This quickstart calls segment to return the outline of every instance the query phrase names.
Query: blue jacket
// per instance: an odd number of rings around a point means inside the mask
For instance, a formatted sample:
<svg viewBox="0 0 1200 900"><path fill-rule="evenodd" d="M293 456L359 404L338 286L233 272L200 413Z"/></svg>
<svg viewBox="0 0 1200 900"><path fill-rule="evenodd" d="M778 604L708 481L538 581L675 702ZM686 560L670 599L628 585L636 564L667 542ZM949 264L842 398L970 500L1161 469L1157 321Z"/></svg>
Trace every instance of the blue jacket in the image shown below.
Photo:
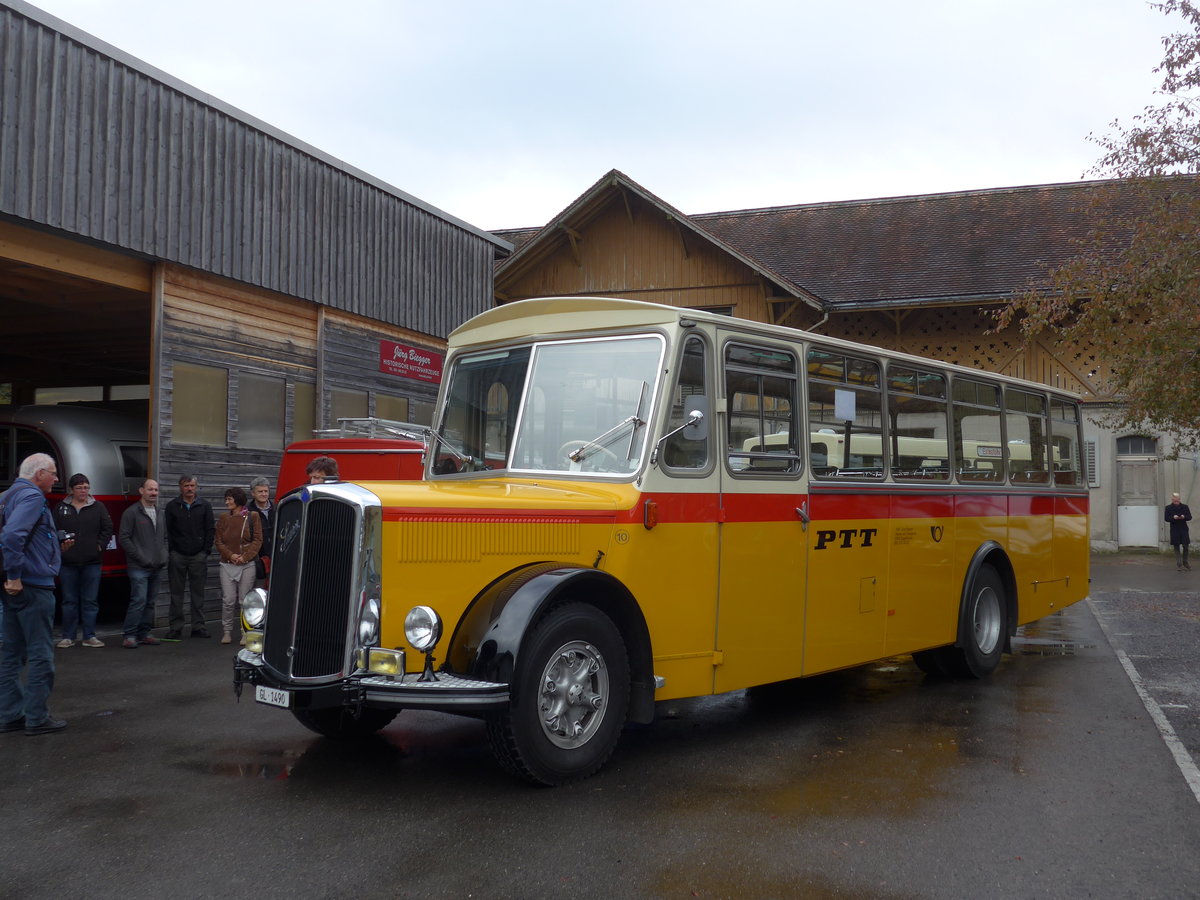
<svg viewBox="0 0 1200 900"><path fill-rule="evenodd" d="M0 540L6 580L20 579L22 583L33 587L52 588L61 564L61 552L52 515L45 496L31 481L19 477L4 495L3 526L0 530Z"/></svg>

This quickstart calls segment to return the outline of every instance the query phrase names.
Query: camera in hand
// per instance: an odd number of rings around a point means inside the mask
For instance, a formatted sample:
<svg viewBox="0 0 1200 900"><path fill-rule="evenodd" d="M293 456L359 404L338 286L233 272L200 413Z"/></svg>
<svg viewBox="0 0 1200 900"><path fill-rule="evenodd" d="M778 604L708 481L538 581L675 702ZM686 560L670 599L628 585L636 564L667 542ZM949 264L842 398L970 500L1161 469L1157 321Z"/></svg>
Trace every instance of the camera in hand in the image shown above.
<svg viewBox="0 0 1200 900"><path fill-rule="evenodd" d="M75 534L61 529L57 530L57 537L59 542L63 542L75 539Z"/></svg>

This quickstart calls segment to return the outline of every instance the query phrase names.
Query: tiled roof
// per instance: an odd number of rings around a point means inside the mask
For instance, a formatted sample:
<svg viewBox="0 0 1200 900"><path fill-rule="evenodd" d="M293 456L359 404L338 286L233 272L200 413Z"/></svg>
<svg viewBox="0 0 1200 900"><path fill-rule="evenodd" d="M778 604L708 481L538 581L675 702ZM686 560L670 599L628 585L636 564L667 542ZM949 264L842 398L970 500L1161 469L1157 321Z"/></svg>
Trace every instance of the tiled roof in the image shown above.
<svg viewBox="0 0 1200 900"><path fill-rule="evenodd" d="M494 231L495 235L514 244L514 254L500 266L510 265L553 231L551 226L588 202L597 202L614 184L633 189L768 276L796 296L804 296L828 306L875 307L1001 301L1045 282L1046 274L1072 257L1102 212L1113 222L1145 208L1144 183L1125 180L1090 181L684 215L613 169L546 227ZM1154 189L1200 191L1200 177L1177 175ZM1117 230L1109 236L1118 245L1128 238Z"/></svg>
<svg viewBox="0 0 1200 900"><path fill-rule="evenodd" d="M1086 235L1100 202L1120 202L1129 195L1128 183L1105 181L1046 185L758 209L696 215L691 218L726 242L832 304L874 305L1000 299L1023 290L1074 254L1077 241Z"/></svg>

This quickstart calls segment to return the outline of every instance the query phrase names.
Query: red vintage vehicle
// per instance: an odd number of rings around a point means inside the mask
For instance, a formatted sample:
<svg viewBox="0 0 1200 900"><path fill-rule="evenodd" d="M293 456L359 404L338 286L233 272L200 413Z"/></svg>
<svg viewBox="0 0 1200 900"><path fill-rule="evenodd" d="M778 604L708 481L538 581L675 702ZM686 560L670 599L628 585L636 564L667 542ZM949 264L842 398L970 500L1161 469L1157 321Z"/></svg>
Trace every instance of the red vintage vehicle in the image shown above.
<svg viewBox="0 0 1200 900"><path fill-rule="evenodd" d="M339 428L320 431L315 438L291 443L284 452L276 485L278 498L309 482L305 469L314 458L325 456L333 458L338 465L340 479L346 481L406 481L422 479L428 429L424 426L373 418L339 418Z"/></svg>

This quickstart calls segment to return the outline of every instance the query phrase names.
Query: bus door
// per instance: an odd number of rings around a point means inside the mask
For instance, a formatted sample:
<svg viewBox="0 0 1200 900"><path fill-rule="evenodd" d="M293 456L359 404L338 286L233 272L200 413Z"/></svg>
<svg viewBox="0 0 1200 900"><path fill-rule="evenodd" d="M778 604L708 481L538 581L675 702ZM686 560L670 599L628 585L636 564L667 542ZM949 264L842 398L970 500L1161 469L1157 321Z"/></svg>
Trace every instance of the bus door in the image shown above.
<svg viewBox="0 0 1200 900"><path fill-rule="evenodd" d="M885 484L886 462L882 441L883 393L879 362L811 346L807 352L807 426L812 484L807 531L808 561L804 674L813 674L884 657L888 621L888 569L891 533L890 492Z"/></svg>
<svg viewBox="0 0 1200 900"><path fill-rule="evenodd" d="M757 343L739 335L724 334L721 349L725 412L721 430L726 450L718 468L721 472L719 582L714 691L720 692L797 677L801 673L806 573L806 482L801 459L798 394L799 355L791 348Z"/></svg>

